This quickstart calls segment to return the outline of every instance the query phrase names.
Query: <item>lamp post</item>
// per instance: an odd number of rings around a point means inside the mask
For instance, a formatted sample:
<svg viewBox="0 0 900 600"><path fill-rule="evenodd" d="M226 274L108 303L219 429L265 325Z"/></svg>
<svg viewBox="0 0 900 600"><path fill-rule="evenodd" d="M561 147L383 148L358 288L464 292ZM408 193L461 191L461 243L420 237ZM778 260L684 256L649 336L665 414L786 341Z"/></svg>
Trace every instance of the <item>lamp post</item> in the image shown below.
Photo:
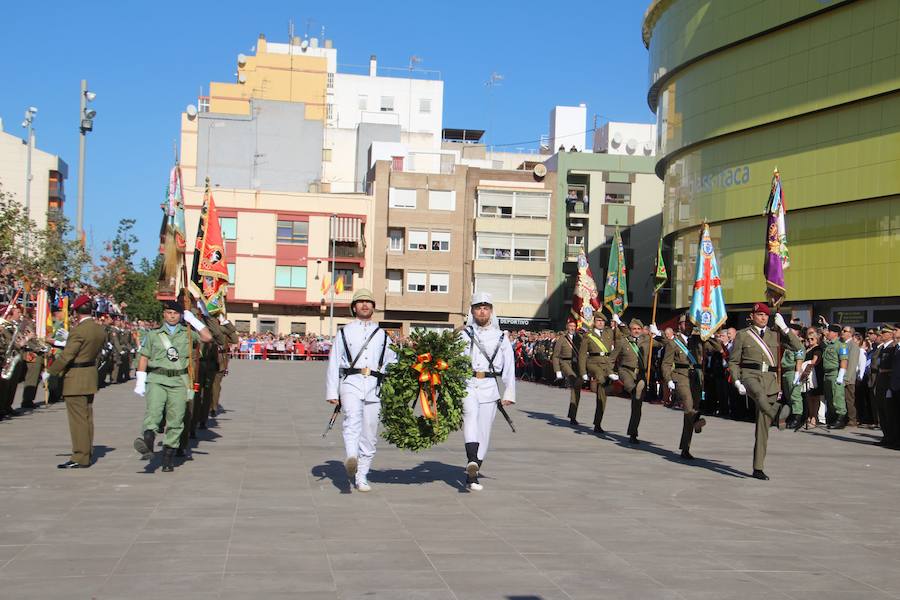
<svg viewBox="0 0 900 600"><path fill-rule="evenodd" d="M25 213L27 218L30 218L30 199L32 175L32 159L33 137L33 120L38 111L36 107L30 106L25 112L25 116L22 125L26 130L26 143L27 147L26 152L26 173L25 196ZM29 253L30 239L26 238L25 243L25 251L26 257Z"/></svg>
<svg viewBox="0 0 900 600"><path fill-rule="evenodd" d="M335 243L337 214L332 214L329 219L331 240L330 254L331 264L331 272L330 305L329 334L331 339L334 340L334 331L333 327L334 313L335 288L336 282L336 248Z"/></svg>
<svg viewBox="0 0 900 600"><path fill-rule="evenodd" d="M320 317L320 337L323 333L323 327L324 319L327 309L326 302L323 296L320 301L319 311Z"/></svg>
<svg viewBox="0 0 900 600"><path fill-rule="evenodd" d="M79 123L80 136L79 145L79 162L77 200L77 210L76 233L84 243L83 219L84 197L83 199L84 185L84 177L86 146L86 133L92 131L93 125L93 120L96 115L96 110L87 107L88 103L93 101L96 97L95 93L87 90L87 80L81 80L81 85Z"/></svg>

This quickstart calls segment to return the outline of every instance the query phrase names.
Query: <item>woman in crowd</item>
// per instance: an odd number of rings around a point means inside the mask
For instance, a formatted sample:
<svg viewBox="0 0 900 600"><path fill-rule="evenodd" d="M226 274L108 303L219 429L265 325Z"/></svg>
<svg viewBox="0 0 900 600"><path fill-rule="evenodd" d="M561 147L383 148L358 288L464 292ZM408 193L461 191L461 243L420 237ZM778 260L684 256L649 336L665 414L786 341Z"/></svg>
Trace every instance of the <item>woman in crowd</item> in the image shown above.
<svg viewBox="0 0 900 600"><path fill-rule="evenodd" d="M818 427L818 415L823 395L822 384L824 380L824 373L822 359L822 335L814 327L808 327L806 333L806 355L801 380L806 411L806 429Z"/></svg>

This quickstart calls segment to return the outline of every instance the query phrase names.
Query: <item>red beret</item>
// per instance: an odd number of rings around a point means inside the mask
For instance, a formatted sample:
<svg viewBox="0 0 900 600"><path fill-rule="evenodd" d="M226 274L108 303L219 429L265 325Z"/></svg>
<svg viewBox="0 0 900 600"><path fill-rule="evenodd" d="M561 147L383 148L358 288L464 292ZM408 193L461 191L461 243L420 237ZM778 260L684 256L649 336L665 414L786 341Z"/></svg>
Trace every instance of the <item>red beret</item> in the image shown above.
<svg viewBox="0 0 900 600"><path fill-rule="evenodd" d="M754 303L751 313L762 313L767 315L771 315L768 305L764 303Z"/></svg>
<svg viewBox="0 0 900 600"><path fill-rule="evenodd" d="M82 295L75 299L75 300L72 304L72 310L76 310L80 307L92 301L90 296L86 295Z"/></svg>

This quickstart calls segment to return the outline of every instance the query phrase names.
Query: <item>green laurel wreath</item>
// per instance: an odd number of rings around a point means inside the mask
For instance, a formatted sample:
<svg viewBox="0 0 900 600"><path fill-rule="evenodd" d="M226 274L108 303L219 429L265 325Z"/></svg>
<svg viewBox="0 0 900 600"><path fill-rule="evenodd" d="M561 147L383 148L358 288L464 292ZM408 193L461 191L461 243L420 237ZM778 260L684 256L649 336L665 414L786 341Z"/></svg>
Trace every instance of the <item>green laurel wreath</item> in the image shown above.
<svg viewBox="0 0 900 600"><path fill-rule="evenodd" d="M398 353L398 362L389 366L381 387L381 420L384 427L381 437L397 447L418 452L445 441L452 432L459 430L462 424L463 402L466 392L466 383L471 373L470 357L465 354L466 345L454 331L439 332L416 330L410 336L411 346L392 348ZM412 368L417 362L417 355L431 353L433 360L442 359L448 363L448 369L440 371L441 384L436 387L438 420L431 420L415 413L419 394L419 372Z"/></svg>

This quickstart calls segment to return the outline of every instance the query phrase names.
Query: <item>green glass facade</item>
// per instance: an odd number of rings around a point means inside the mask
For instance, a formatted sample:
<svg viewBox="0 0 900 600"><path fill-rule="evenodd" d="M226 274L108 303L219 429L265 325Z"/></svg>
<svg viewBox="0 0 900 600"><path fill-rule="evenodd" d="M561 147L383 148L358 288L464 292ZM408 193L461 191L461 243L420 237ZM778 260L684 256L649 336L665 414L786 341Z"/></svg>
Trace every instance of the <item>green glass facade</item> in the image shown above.
<svg viewBox="0 0 900 600"><path fill-rule="evenodd" d="M744 306L763 298L764 209L775 167L780 171L788 210L788 239L792 265L786 274L789 303L836 303L853 299L876 304L898 303L900 263L900 3L895 0L860 0L840 2L813 0L733 0L725 3L694 0L658 0L647 12L643 33L651 54L649 103L658 120L659 149L656 173L665 180L664 229L672 261L672 304L676 309L689 305L699 224L709 221L718 252L726 302Z"/></svg>

